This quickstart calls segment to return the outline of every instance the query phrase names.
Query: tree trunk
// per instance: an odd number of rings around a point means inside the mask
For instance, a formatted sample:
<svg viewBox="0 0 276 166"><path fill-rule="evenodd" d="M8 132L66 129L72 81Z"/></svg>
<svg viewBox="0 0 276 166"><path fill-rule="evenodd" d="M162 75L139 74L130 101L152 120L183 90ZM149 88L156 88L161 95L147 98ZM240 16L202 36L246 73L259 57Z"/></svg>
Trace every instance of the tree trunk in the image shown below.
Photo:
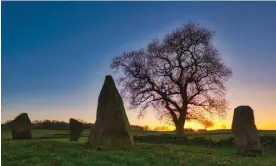
<svg viewBox="0 0 276 166"><path fill-rule="evenodd" d="M184 135L184 122L182 126L179 122L178 124L175 124L176 128L176 136L179 137L183 137Z"/></svg>
<svg viewBox="0 0 276 166"><path fill-rule="evenodd" d="M176 123L175 122L176 130L176 137L184 137L184 126L186 118L186 112L182 111L178 111L180 112L180 115Z"/></svg>

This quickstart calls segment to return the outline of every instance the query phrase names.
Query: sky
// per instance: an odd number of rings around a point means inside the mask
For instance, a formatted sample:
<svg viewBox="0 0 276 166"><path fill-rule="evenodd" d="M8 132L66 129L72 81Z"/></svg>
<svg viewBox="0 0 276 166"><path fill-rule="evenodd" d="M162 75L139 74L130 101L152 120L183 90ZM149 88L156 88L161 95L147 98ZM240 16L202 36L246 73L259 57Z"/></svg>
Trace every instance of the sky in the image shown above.
<svg viewBox="0 0 276 166"><path fill-rule="evenodd" d="M276 129L276 54L276 32L276 2L1 2L1 43L1 77L2 81L1 88L1 121L10 120L20 113L27 112L32 120L41 120L45 119L69 121L70 118L82 119L89 122L95 122L98 96L106 74L114 75L114 71L109 67L113 57L119 55L123 52L144 47L152 38L157 37L161 38L172 30L191 20L196 20L203 26L216 32L213 43L220 52L225 64L231 67L233 71L233 77L227 84L227 98L230 104L227 119L215 119L216 124L214 128L219 128L223 125L230 129L234 108L240 105L249 105L254 109L256 125L260 129ZM152 110L147 110L143 119L137 119L137 110L127 110L126 111L131 124L140 125L158 126L166 124L157 120ZM195 126L191 123L187 123L186 127ZM126 106L128 101L124 100Z"/></svg>

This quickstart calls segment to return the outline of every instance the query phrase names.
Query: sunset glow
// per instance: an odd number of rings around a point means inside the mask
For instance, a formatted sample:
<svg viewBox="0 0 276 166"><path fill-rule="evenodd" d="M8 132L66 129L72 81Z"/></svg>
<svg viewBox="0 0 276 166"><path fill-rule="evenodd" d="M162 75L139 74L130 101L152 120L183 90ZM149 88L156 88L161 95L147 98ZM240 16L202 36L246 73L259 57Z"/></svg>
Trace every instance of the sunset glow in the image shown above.
<svg viewBox="0 0 276 166"><path fill-rule="evenodd" d="M252 5L219 3L201 4L197 3L181 4L172 3L168 5L164 3L152 4L154 3L136 5L127 3L121 4L113 3L109 5L101 3L87 5L81 4L77 7L72 3L67 3L66 8L48 2L45 6L35 3L17 4L15 9L12 3L6 3L2 8L2 21L1 84L1 122L12 119L23 112L27 112L31 120L42 120L47 119L64 121L68 122L70 118L82 119L88 122L94 123L96 119L97 101L105 76L109 74L116 80L116 73L109 68L112 58L126 51L142 48L146 45L155 37L162 38L166 34L181 25L191 20L198 20L202 26L215 31L215 36L213 40L214 45L219 51L224 62L233 69L233 76L226 84L226 98L229 103L228 115L223 119L213 119L215 125L207 130L226 128L230 130L234 109L240 105L249 105L254 111L256 125L258 129L276 130L276 78L274 73L276 73L275 36L276 23L270 20L275 20L275 10L272 5L267 4L262 7ZM147 125L152 128L167 126L170 131L175 128L159 121L151 108L146 111L144 118L138 119L139 110L128 110L128 101L123 99L130 124L143 126ZM195 122L185 122L185 128L204 129L202 125ZM124 89L119 86L116 81L117 88Z"/></svg>
<svg viewBox="0 0 276 166"><path fill-rule="evenodd" d="M120 166L124 165L181 166L234 166L249 165L276 166L276 32L276 2L222 2L170 1L163 2L143 1L102 2L98 1L52 1L44 2L40 1L26 2L3 0L0 5L1 15L0 75L1 131L1 165L9 166L18 165L30 166L45 165L71 166L78 165L107 165Z"/></svg>

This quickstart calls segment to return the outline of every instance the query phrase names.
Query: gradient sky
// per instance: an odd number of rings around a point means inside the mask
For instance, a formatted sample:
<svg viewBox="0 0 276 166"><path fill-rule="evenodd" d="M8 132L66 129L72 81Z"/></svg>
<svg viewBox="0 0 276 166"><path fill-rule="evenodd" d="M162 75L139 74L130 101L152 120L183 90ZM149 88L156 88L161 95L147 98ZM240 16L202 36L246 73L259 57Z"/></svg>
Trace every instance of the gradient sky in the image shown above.
<svg viewBox="0 0 276 166"><path fill-rule="evenodd" d="M232 67L234 76L227 84L228 91L227 98L230 103L230 108L226 119L217 120L217 129L223 124L230 128L234 108L239 105L249 105L255 110L255 120L259 129L276 129L276 32L276 2L2 2L2 8L2 74L2 117L2 121L12 119L21 112L27 112L32 120L52 119L67 121L71 117L91 122L95 122L97 99L106 74L115 74L109 67L113 56L117 56L124 51L135 49L145 46L154 37L161 37L173 29L190 20L197 20L202 25L215 31L214 43L220 52L226 64ZM156 126L161 125L150 109L142 120L137 120L137 110L126 110L131 124Z"/></svg>

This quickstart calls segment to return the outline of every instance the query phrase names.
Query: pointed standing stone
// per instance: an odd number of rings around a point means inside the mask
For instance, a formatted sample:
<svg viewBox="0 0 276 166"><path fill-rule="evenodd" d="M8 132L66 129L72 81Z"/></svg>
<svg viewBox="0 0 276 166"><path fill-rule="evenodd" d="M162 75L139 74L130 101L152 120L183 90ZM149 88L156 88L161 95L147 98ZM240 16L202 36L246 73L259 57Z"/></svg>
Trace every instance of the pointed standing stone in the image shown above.
<svg viewBox="0 0 276 166"><path fill-rule="evenodd" d="M69 119L70 131L70 141L78 141L79 138L84 128L84 124L76 120L76 119L71 118Z"/></svg>
<svg viewBox="0 0 276 166"><path fill-rule="evenodd" d="M243 155L251 155L255 156L257 153L261 155L261 144L259 135L255 123L253 110L251 107L247 106L240 106L236 108L235 108L233 117L232 126L232 132L235 140L235 144L238 150L238 154Z"/></svg>
<svg viewBox="0 0 276 166"><path fill-rule="evenodd" d="M100 93L98 100L98 105L97 110L96 121L93 127L90 132L89 137L89 143L94 147L102 146L104 148L116 147L129 146L133 146L134 144L133 137L131 133L131 129L130 124L127 117L124 106L123 101L116 87L112 76L109 75L105 77L105 81Z"/></svg>
<svg viewBox="0 0 276 166"><path fill-rule="evenodd" d="M29 118L27 113L21 113L21 114L17 116L14 120L9 123L10 126L12 130L12 136L13 140L24 139L31 139L31 133L30 129L32 124L31 125L31 120Z"/></svg>

